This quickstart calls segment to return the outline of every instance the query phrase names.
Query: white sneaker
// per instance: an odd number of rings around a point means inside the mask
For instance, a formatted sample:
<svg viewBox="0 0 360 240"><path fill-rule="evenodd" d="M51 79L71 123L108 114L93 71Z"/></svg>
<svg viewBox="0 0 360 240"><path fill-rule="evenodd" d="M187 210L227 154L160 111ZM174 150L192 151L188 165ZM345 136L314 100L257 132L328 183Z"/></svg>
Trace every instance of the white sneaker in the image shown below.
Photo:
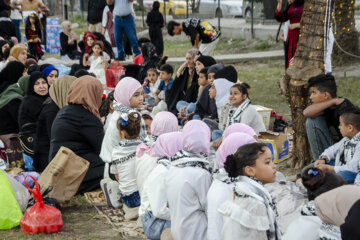
<svg viewBox="0 0 360 240"><path fill-rule="evenodd" d="M125 205L127 204L123 204L123 210L125 214L124 217L125 220L133 220L137 218L138 218L139 214L138 216L139 207L132 207L132 208Z"/></svg>
<svg viewBox="0 0 360 240"><path fill-rule="evenodd" d="M105 178L100 181L100 185L103 192L108 205L114 208L119 208L123 205L122 204L120 201L120 193L119 186L118 182L109 178Z"/></svg>

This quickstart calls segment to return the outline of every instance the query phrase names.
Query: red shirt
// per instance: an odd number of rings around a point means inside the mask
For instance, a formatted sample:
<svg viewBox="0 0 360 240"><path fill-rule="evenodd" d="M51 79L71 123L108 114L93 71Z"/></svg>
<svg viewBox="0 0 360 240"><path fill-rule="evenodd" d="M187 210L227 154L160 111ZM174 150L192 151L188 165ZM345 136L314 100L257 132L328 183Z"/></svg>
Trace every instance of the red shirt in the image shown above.
<svg viewBox="0 0 360 240"><path fill-rule="evenodd" d="M144 59L142 55L143 54L139 54L139 55L135 57L134 62L134 64L139 65L141 65L143 63Z"/></svg>

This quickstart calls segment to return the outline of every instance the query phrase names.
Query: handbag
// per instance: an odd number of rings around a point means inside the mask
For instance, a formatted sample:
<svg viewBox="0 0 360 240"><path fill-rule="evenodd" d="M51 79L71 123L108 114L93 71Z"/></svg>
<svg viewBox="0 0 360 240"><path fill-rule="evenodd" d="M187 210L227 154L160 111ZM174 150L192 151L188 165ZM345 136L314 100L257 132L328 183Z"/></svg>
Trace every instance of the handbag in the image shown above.
<svg viewBox="0 0 360 240"><path fill-rule="evenodd" d="M24 164L23 153L20 141L20 138L18 134L7 134L5 135L0 135L0 140L4 143L5 147L5 151L7 159L6 158L4 159L6 164L8 168L18 167L19 168L24 168Z"/></svg>
<svg viewBox="0 0 360 240"><path fill-rule="evenodd" d="M121 76L125 74L125 70L123 66L118 60L116 60L112 62L111 66L107 69L105 71L106 83L107 87L111 88L115 88L120 79Z"/></svg>
<svg viewBox="0 0 360 240"><path fill-rule="evenodd" d="M46 188L52 187L52 191L48 195L48 197L56 199L61 205L69 201L77 192L86 174L90 164L88 161L76 155L73 151L66 147L62 146L46 168L39 177L38 182L43 189L48 189Z"/></svg>

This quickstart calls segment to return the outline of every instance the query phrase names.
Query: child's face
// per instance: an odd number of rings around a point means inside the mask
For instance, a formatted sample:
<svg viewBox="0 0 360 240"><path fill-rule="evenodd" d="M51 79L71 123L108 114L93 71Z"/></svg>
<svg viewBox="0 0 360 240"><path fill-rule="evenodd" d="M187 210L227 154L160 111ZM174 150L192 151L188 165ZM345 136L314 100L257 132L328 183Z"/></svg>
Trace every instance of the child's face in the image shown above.
<svg viewBox="0 0 360 240"><path fill-rule="evenodd" d="M272 154L269 148L267 146L265 152L259 155L256 161L256 162L255 166L249 167L250 168L252 172L252 173L248 175L256 178L264 184L271 183L275 182L276 178L276 167L274 163L272 161Z"/></svg>
<svg viewBox="0 0 360 240"><path fill-rule="evenodd" d="M180 26L174 26L173 30L173 34L176 35L180 35L182 31L181 30Z"/></svg>
<svg viewBox="0 0 360 240"><path fill-rule="evenodd" d="M326 93L322 93L315 87L310 87L310 99L312 103L318 103L323 102L329 100Z"/></svg>
<svg viewBox="0 0 360 240"><path fill-rule="evenodd" d="M205 67L204 64L199 61L196 61L195 65L196 73L199 75L200 70L204 68Z"/></svg>
<svg viewBox="0 0 360 240"><path fill-rule="evenodd" d="M99 56L101 54L102 50L100 46L98 45L96 45L92 47L92 50L96 56Z"/></svg>
<svg viewBox="0 0 360 240"><path fill-rule="evenodd" d="M147 77L150 82L154 84L155 84L156 80L157 82L158 76L155 72L156 71L150 71L147 73Z"/></svg>
<svg viewBox="0 0 360 240"><path fill-rule="evenodd" d="M236 107L237 107L245 100L247 96L241 93L241 91L236 87L234 87L230 89L230 95L229 99L230 103Z"/></svg>
<svg viewBox="0 0 360 240"><path fill-rule="evenodd" d="M29 20L31 24L35 24L36 20L35 18L31 17L30 16Z"/></svg>
<svg viewBox="0 0 360 240"><path fill-rule="evenodd" d="M90 35L88 38L87 36L87 41L86 41L88 46L92 46L94 42L94 40Z"/></svg>
<svg viewBox="0 0 360 240"><path fill-rule="evenodd" d="M198 80L198 84L201 86L206 86L208 83L208 81L206 77L206 74L200 73Z"/></svg>
<svg viewBox="0 0 360 240"><path fill-rule="evenodd" d="M51 71L47 78L48 82L50 86L54 83L58 76L58 72L56 70L52 70L54 71Z"/></svg>
<svg viewBox="0 0 360 240"><path fill-rule="evenodd" d="M216 79L214 78L215 74L216 73L208 73L208 80L211 85L214 81Z"/></svg>
<svg viewBox="0 0 360 240"><path fill-rule="evenodd" d="M340 124L339 125L339 129L343 137L347 137L351 138L353 137L352 134L352 129L350 124L346 125L343 120L343 118L341 115L339 119Z"/></svg>
<svg viewBox="0 0 360 240"><path fill-rule="evenodd" d="M144 120L145 124L147 133L147 135L151 135L151 126L152 120L150 119L146 119Z"/></svg>
<svg viewBox="0 0 360 240"><path fill-rule="evenodd" d="M216 89L214 84L212 84L209 90L209 97L213 99L214 98L216 97Z"/></svg>
<svg viewBox="0 0 360 240"><path fill-rule="evenodd" d="M144 100L143 95L143 89L142 87L138 89L132 96L129 101L130 102L130 106L133 108L137 108L137 109L142 107L143 105Z"/></svg>
<svg viewBox="0 0 360 240"><path fill-rule="evenodd" d="M170 80L170 79L172 76L172 74L170 73L165 72L167 71L160 71L160 80L162 81L166 81Z"/></svg>

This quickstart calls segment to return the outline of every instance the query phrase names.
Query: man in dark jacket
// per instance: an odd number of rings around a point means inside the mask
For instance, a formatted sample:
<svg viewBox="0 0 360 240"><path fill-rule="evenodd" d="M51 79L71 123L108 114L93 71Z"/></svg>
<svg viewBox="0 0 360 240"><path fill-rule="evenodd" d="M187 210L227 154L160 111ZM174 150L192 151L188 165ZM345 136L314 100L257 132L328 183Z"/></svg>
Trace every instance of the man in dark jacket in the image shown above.
<svg viewBox="0 0 360 240"><path fill-rule="evenodd" d="M102 32L102 19L103 11L106 5L106 0L90 0L92 1L88 1L88 15L87 19L88 23L88 29L92 32Z"/></svg>

